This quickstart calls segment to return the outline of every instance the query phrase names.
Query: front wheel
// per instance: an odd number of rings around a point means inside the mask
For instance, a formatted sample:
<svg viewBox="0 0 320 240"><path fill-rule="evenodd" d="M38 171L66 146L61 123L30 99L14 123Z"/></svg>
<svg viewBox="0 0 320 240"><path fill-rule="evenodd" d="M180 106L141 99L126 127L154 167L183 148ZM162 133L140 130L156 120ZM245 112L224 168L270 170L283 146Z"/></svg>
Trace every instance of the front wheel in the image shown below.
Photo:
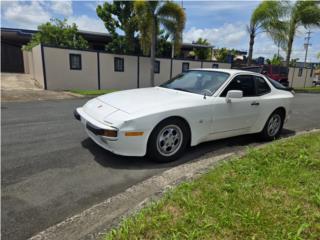
<svg viewBox="0 0 320 240"><path fill-rule="evenodd" d="M178 119L167 119L160 123L155 128L152 132L149 139L148 144L147 156L151 159L158 162L168 162L173 161L177 159L182 155L186 148L189 138L188 129L186 125L182 120Z"/></svg>
<svg viewBox="0 0 320 240"><path fill-rule="evenodd" d="M267 121L263 129L260 134L263 140L270 141L279 137L280 133L281 133L284 121L284 117L285 117L282 111L280 110L275 110L277 111L273 112Z"/></svg>

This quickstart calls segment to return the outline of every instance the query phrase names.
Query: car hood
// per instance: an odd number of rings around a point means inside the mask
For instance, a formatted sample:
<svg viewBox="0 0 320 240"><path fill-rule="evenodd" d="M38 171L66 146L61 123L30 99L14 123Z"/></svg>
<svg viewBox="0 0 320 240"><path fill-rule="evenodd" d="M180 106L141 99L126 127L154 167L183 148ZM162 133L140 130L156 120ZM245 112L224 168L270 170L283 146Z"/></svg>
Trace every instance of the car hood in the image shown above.
<svg viewBox="0 0 320 240"><path fill-rule="evenodd" d="M140 112L145 110L158 108L162 106L166 106L168 108L173 105L178 103L182 103L195 98L201 98L199 95L176 90L173 90L160 87L154 87L150 88L145 88L128 90L116 92L104 95L98 97L99 100L115 108L130 114Z"/></svg>

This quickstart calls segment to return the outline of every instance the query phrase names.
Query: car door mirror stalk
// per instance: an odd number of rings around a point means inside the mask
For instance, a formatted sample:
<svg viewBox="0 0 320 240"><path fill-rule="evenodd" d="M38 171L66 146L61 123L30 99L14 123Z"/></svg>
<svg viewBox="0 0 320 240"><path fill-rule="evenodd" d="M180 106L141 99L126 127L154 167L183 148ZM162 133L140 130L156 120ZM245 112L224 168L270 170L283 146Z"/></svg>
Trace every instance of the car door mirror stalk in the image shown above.
<svg viewBox="0 0 320 240"><path fill-rule="evenodd" d="M231 103L231 100L234 99L238 99L243 97L243 91L239 90L230 90L229 92L228 90L226 97L226 101L227 103Z"/></svg>

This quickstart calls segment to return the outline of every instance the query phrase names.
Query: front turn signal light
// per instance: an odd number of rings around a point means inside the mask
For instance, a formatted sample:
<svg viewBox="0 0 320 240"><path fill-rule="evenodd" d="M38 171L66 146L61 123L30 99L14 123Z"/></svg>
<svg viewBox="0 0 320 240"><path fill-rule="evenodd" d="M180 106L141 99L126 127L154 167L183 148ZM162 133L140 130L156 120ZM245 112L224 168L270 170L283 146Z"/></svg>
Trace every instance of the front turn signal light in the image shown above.
<svg viewBox="0 0 320 240"><path fill-rule="evenodd" d="M117 131L113 130L104 130L102 134L101 133L102 136L111 137L117 137Z"/></svg>
<svg viewBox="0 0 320 240"><path fill-rule="evenodd" d="M144 132L125 132L125 136L143 136Z"/></svg>

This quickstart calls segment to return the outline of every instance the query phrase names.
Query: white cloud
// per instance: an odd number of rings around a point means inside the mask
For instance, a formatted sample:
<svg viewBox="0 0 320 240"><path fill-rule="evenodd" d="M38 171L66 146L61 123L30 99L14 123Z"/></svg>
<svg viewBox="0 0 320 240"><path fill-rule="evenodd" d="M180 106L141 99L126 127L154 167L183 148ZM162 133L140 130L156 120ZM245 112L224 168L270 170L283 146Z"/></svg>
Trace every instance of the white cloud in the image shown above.
<svg viewBox="0 0 320 240"><path fill-rule="evenodd" d="M245 24L238 23L234 24L228 23L224 23L221 27L215 28L199 28L193 27L184 33L183 41L191 43L201 37L206 39L214 46L219 48L223 47L230 48L234 48L240 50L248 50L249 44L249 36L246 31ZM278 54L278 46L276 46L270 37L265 33L260 33L255 39L254 49L253 53L253 57L256 58L262 56L266 58L272 58L274 54ZM304 61L305 51L303 44L304 40L304 35L301 36L297 35L294 41L292 51L291 58L299 58L299 61ZM308 61L317 61L316 57L316 53L319 52L320 46L319 44L314 44L309 47ZM285 58L287 54L280 48L280 55ZM315 32L312 39L316 39L317 34Z"/></svg>
<svg viewBox="0 0 320 240"><path fill-rule="evenodd" d="M68 23L70 24L75 22L78 27L78 29L87 31L100 32L105 32L107 31L102 21L99 19L89 17L86 15L82 15L78 16L73 16L68 19Z"/></svg>
<svg viewBox="0 0 320 240"><path fill-rule="evenodd" d="M52 1L51 4L51 8L53 11L53 12L64 16L67 17L73 14L72 3L72 1Z"/></svg>
<svg viewBox="0 0 320 240"><path fill-rule="evenodd" d="M42 3L37 1L34 1L30 2L14 2L6 3L5 7L6 7L3 11L3 18L12 24L16 25L18 27L33 29L36 29L38 25L44 22L49 21L51 16L49 12L48 11L44 9L44 7Z"/></svg>
<svg viewBox="0 0 320 240"><path fill-rule="evenodd" d="M17 1L13 2L5 2L2 9L2 14L1 18L6 21L7 25L20 28L33 29L37 29L37 26L43 23L50 21L51 18L57 17L57 15L61 15L67 18L69 24L76 23L79 29L89 31L102 32L106 32L103 22L98 18L89 17L88 15L72 16L73 12L72 5L72 1L36 1L22 2ZM95 2L96 5L99 2Z"/></svg>
<svg viewBox="0 0 320 240"><path fill-rule="evenodd" d="M183 37L185 42L189 42L196 41L199 37L204 38L208 40L211 44L217 47L223 47L234 48L241 47L243 41L245 36L246 36L246 32L245 25L240 23L235 24L229 23L224 23L221 27L217 28L197 28L193 27L184 33Z"/></svg>

